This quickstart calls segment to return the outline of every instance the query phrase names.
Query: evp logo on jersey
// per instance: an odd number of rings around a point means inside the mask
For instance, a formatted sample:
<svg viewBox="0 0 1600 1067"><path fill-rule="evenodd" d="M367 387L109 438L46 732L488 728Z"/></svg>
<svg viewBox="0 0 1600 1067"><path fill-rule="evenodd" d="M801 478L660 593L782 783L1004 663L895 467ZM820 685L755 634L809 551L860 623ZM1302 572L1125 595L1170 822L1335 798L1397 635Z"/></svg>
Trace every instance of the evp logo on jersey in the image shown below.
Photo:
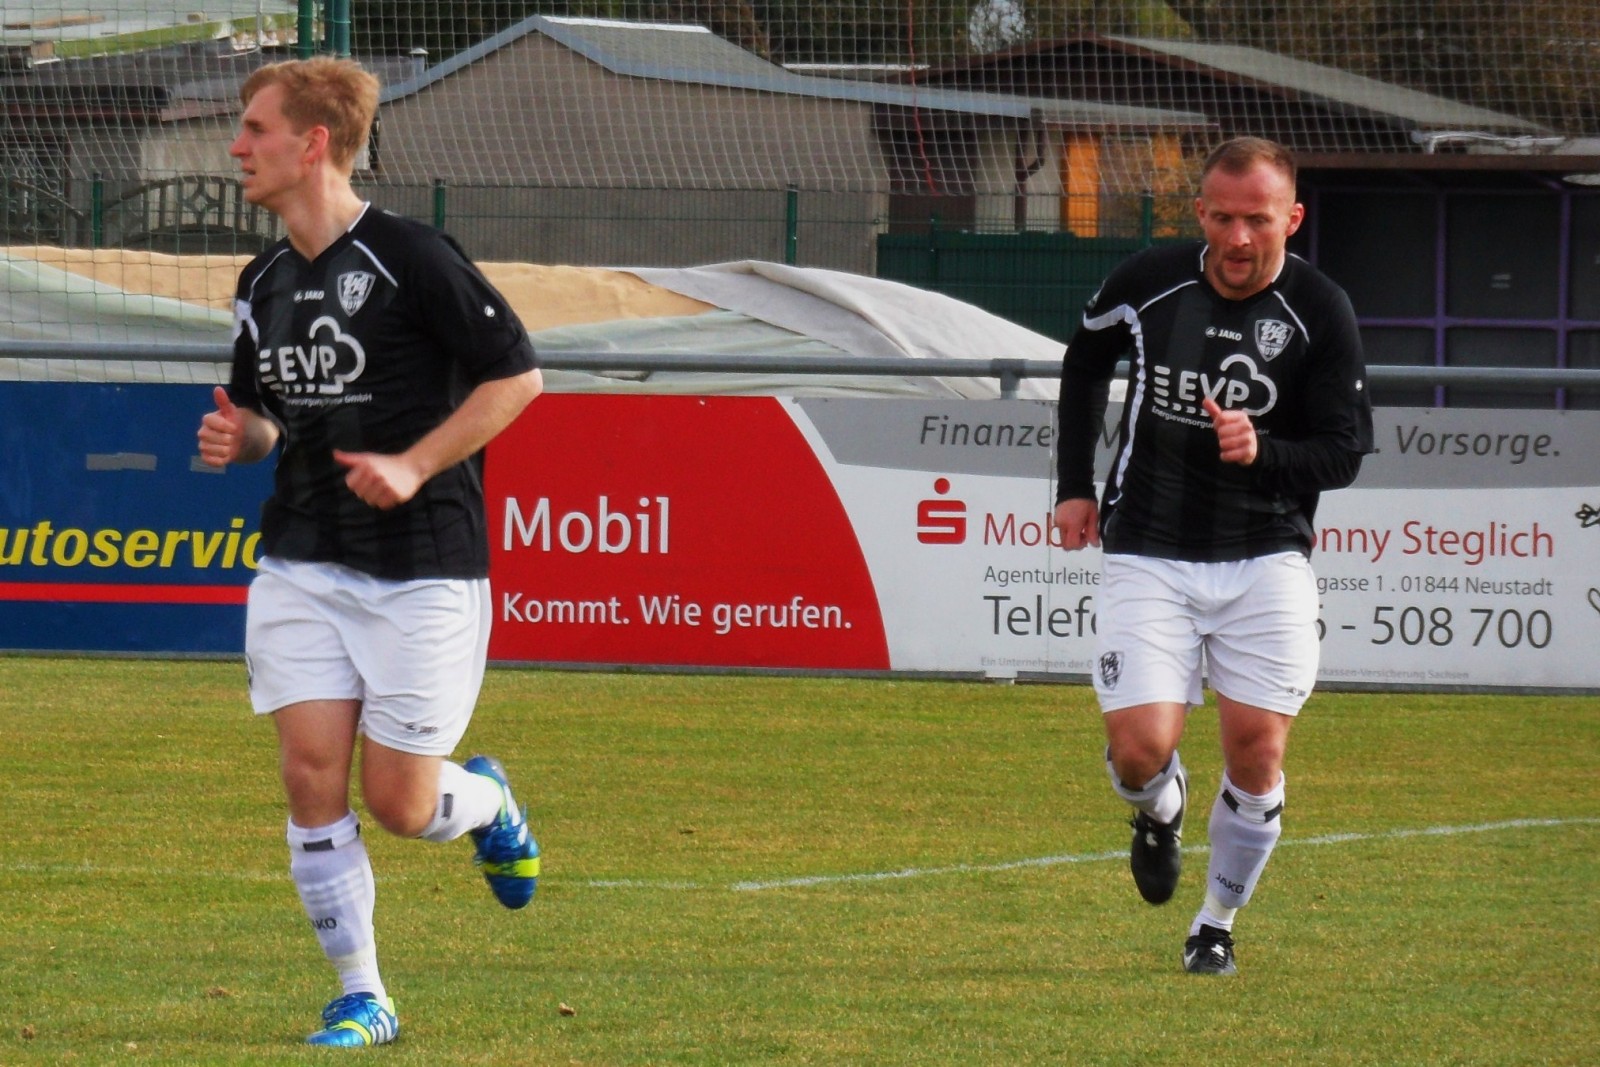
<svg viewBox="0 0 1600 1067"><path fill-rule="evenodd" d="M364 350L356 338L343 332L338 321L325 314L311 324L308 344L286 345L261 351L258 367L261 383L284 397L312 395L337 396L344 394L347 385L360 377L365 367Z"/></svg>
<svg viewBox="0 0 1600 1067"><path fill-rule="evenodd" d="M964 500L929 498L917 502L917 540L924 544L962 544L967 538L967 506ZM947 478L939 477L933 484L934 492L942 497L950 492L951 484Z"/></svg>
<svg viewBox="0 0 1600 1067"><path fill-rule="evenodd" d="M1242 408L1253 416L1263 415L1276 407L1277 389L1275 382L1257 366L1251 357L1237 352L1222 360L1215 375L1186 369L1175 372L1164 364L1152 367L1152 401L1157 412L1164 416L1209 426L1209 417L1203 414L1203 401L1210 398L1224 408Z"/></svg>

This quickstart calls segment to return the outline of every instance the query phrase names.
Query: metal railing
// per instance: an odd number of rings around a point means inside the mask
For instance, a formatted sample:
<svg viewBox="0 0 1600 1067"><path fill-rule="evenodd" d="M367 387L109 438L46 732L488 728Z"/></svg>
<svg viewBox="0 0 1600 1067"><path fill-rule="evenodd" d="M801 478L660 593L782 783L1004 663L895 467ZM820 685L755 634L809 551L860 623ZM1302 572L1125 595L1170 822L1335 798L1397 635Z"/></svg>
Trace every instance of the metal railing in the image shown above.
<svg viewBox="0 0 1600 1067"><path fill-rule="evenodd" d="M1011 358L925 359L910 357L802 357L755 355L549 351L540 353L541 365L549 369L596 372L652 371L744 374L973 377L999 380L1001 399L1015 398L1022 379L1057 379L1061 369L1060 361ZM1375 386L1424 386L1493 387L1516 393L1541 392L1561 387L1600 390L1600 369L1575 368L1453 367L1369 365L1368 380ZM90 346L77 342L41 341L0 341L0 357L105 361L196 363L229 363L233 355L227 344L174 344L130 343ZM1126 364L1119 364L1118 374L1126 372Z"/></svg>

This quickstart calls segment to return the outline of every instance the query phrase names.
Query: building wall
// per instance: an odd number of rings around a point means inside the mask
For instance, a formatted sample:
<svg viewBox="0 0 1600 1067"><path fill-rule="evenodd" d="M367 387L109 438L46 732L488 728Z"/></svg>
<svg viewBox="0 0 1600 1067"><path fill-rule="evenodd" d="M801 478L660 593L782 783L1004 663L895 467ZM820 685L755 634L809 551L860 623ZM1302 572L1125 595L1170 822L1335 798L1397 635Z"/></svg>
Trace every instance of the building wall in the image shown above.
<svg viewBox="0 0 1600 1067"><path fill-rule="evenodd" d="M887 195L873 192L824 193L797 191L793 245L789 242L788 195L785 190L580 189L466 185L362 184L361 190L383 208L425 220L437 220L442 201L442 224L477 259L594 266L683 266L748 259L784 262L793 254L795 263L871 275L875 272L876 238L887 210Z"/></svg>
<svg viewBox="0 0 1600 1067"><path fill-rule="evenodd" d="M881 189L886 166L871 131L870 105L616 76L543 36L531 34L467 68L384 108L380 174L389 180L503 182L555 187L722 188Z"/></svg>
<svg viewBox="0 0 1600 1067"><path fill-rule="evenodd" d="M1023 138L1022 159L1040 164L1023 185L1020 229L1026 231L1055 231L1059 226L1059 200L1062 190L1058 161L1064 149L1061 134L1052 130L1040 131L1037 141L1033 132L995 128L979 132L977 147L977 164L974 183L977 193L975 225L981 232L1005 232L1018 230L1018 194L1017 190L1018 138Z"/></svg>

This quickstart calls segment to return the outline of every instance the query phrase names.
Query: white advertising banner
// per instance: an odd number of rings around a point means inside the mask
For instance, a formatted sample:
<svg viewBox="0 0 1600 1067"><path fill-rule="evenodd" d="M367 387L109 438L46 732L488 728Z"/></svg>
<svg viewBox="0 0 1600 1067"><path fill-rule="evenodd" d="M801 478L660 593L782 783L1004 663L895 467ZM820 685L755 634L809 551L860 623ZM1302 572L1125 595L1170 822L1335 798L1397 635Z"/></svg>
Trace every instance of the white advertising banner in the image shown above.
<svg viewBox="0 0 1600 1067"><path fill-rule="evenodd" d="M1312 560L1321 585L1322 681L1371 685L1596 688L1600 682L1600 502L1600 413L1380 409L1376 418L1377 453L1368 457L1355 487L1324 494L1316 519L1319 543ZM1098 551L1066 552L1051 544L1053 405L1027 401L960 404L793 400L795 421L813 442L851 519L878 594L893 669L980 672L991 675L1088 675L1094 654L1095 600L1100 561Z"/></svg>

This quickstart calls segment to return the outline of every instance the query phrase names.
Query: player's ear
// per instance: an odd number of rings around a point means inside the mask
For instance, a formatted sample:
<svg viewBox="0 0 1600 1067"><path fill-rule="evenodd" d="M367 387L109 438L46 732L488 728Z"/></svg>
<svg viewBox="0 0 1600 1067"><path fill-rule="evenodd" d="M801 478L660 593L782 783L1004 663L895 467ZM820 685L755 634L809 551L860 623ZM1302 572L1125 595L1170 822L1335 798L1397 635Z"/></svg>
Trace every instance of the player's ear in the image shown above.
<svg viewBox="0 0 1600 1067"><path fill-rule="evenodd" d="M1299 228L1305 218L1305 209L1303 204L1297 202L1292 205L1289 214L1286 235L1293 235Z"/></svg>
<svg viewBox="0 0 1600 1067"><path fill-rule="evenodd" d="M308 141L305 156L306 163L313 162L323 157L327 153L331 137L329 129L323 125L314 125L306 133Z"/></svg>

